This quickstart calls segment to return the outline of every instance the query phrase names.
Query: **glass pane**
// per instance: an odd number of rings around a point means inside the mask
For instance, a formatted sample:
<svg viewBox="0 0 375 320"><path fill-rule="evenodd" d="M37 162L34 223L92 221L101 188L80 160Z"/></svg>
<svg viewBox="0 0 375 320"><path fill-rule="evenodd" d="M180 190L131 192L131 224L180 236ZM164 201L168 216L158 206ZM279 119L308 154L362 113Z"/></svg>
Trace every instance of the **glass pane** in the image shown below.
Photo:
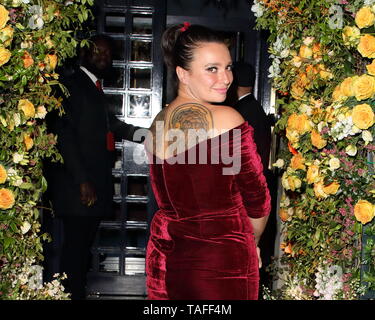
<svg viewBox="0 0 375 320"><path fill-rule="evenodd" d="M143 203L127 203L127 220L130 221L135 221L146 222L147 220L147 204Z"/></svg>
<svg viewBox="0 0 375 320"><path fill-rule="evenodd" d="M125 274L127 275L144 274L145 272L145 258L140 256L129 256L125 257Z"/></svg>
<svg viewBox="0 0 375 320"><path fill-rule="evenodd" d="M123 235L121 230L116 228L108 228L100 227L98 233L98 242L97 246L100 247L109 247L111 248L116 247L120 247L121 242L123 238Z"/></svg>
<svg viewBox="0 0 375 320"><path fill-rule="evenodd" d="M125 32L125 14L121 12L110 12L105 14L105 18L104 29L106 33L119 33L124 34Z"/></svg>
<svg viewBox="0 0 375 320"><path fill-rule="evenodd" d="M106 78L103 82L103 86L106 88L124 88L124 68L120 67L112 67L111 69L111 73L110 77Z"/></svg>
<svg viewBox="0 0 375 320"><path fill-rule="evenodd" d="M109 110L112 114L119 115L123 115L123 95L121 94L106 94L108 106L109 106Z"/></svg>
<svg viewBox="0 0 375 320"><path fill-rule="evenodd" d="M115 157L114 161L115 161L114 165L114 169L122 169L122 164L123 160L122 155L122 148L116 148L115 151Z"/></svg>
<svg viewBox="0 0 375 320"><path fill-rule="evenodd" d="M114 44L113 59L116 60L124 61L125 59L125 41L122 39L113 39Z"/></svg>
<svg viewBox="0 0 375 320"><path fill-rule="evenodd" d="M151 60L151 42L146 40L132 40L131 45L131 60L134 61L141 61L150 62Z"/></svg>
<svg viewBox="0 0 375 320"><path fill-rule="evenodd" d="M138 229L128 229L126 232L126 248L128 249L132 249L140 248L145 249L146 243L146 230Z"/></svg>
<svg viewBox="0 0 375 320"><path fill-rule="evenodd" d="M130 88L135 89L141 88L144 89L151 89L151 69L147 68L148 69L142 68L131 68L130 71Z"/></svg>
<svg viewBox="0 0 375 320"><path fill-rule="evenodd" d="M119 200L122 196L122 190L121 186L122 182L122 176L120 175L115 175L113 176L114 190L114 197L118 198Z"/></svg>
<svg viewBox="0 0 375 320"><path fill-rule="evenodd" d="M151 97L148 95L130 95L129 98L129 106L127 114L128 117L141 117L146 118L151 117L151 108L150 101Z"/></svg>
<svg viewBox="0 0 375 320"><path fill-rule="evenodd" d="M147 196L147 177L143 176L128 176L128 184L127 193L128 195L139 196Z"/></svg>
<svg viewBox="0 0 375 320"><path fill-rule="evenodd" d="M156 1L153 0L131 0L130 3L134 6L143 6L141 7L148 6L152 7L154 6L154 2Z"/></svg>
<svg viewBox="0 0 375 320"><path fill-rule="evenodd" d="M150 15L134 14L133 17L133 31L132 29L133 34L152 34L152 16Z"/></svg>
<svg viewBox="0 0 375 320"><path fill-rule="evenodd" d="M102 272L115 273L119 273L120 268L119 264L120 258L119 260L119 255L107 253L101 255L101 260L102 260L99 265L99 271Z"/></svg>

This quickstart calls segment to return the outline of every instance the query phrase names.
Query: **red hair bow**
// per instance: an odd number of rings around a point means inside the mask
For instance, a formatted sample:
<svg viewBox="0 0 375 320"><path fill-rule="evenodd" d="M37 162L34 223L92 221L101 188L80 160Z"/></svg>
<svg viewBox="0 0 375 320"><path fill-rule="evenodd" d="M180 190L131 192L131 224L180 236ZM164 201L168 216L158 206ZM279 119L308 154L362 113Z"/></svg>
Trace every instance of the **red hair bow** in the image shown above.
<svg viewBox="0 0 375 320"><path fill-rule="evenodd" d="M191 24L188 22L184 22L184 26L180 28L181 33L182 32L185 32L190 26Z"/></svg>

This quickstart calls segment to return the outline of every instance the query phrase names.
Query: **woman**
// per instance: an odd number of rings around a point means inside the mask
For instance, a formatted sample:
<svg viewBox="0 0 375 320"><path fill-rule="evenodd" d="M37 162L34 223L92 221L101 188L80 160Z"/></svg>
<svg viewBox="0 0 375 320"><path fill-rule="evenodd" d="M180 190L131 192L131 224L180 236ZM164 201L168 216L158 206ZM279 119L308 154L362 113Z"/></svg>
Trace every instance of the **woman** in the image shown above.
<svg viewBox="0 0 375 320"><path fill-rule="evenodd" d="M199 299L257 299L259 283L259 250L257 244L264 229L270 209L270 197L262 170L261 162L252 138L252 130L237 111L227 106L212 104L223 102L233 78L231 57L224 39L211 29L186 23L166 29L162 39L162 47L166 64L175 73L178 86L177 97L156 116L145 143L150 162L151 182L159 208L152 221L146 259L148 299L170 299L174 300Z"/></svg>

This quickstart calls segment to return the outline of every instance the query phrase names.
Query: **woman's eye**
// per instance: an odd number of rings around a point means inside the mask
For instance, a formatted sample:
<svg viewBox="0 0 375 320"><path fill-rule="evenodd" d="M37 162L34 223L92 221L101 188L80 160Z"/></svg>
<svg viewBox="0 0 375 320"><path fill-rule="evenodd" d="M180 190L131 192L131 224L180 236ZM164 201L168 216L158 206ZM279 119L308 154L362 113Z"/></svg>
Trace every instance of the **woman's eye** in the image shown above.
<svg viewBox="0 0 375 320"><path fill-rule="evenodd" d="M207 71L212 72L212 73L217 71L217 68L215 67L211 67L207 68Z"/></svg>
<svg viewBox="0 0 375 320"><path fill-rule="evenodd" d="M227 70L232 71L233 71L233 65L229 65L227 68Z"/></svg>

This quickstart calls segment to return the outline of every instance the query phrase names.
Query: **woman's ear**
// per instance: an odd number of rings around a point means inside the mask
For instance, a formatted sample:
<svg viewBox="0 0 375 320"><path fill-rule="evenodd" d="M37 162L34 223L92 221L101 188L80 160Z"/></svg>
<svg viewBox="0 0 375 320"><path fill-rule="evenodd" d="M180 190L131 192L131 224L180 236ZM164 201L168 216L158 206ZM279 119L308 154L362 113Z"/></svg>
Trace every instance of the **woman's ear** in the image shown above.
<svg viewBox="0 0 375 320"><path fill-rule="evenodd" d="M178 78L180 82L186 85L188 81L188 71L183 68L179 66L177 66L176 69L176 73Z"/></svg>

